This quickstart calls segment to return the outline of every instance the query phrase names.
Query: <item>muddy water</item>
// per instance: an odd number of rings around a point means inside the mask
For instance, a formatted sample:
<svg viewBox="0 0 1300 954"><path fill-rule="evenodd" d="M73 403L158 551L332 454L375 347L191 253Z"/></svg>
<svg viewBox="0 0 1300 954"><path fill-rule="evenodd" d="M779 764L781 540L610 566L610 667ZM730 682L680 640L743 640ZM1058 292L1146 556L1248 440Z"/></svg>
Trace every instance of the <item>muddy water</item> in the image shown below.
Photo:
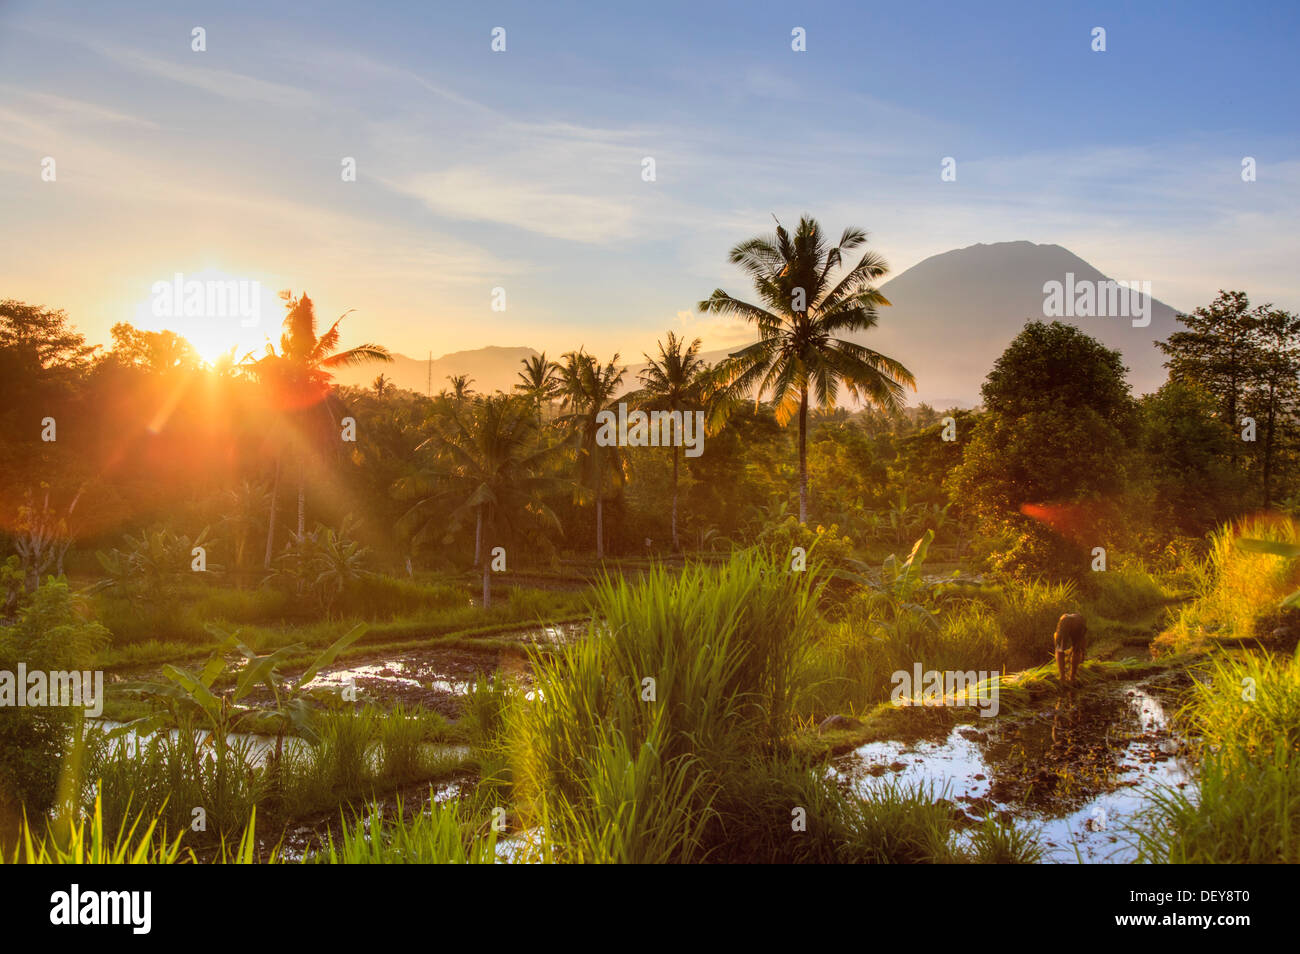
<svg viewBox="0 0 1300 954"><path fill-rule="evenodd" d="M369 701L387 707L399 702L409 705L418 704L452 718L459 714L462 698L478 678L500 671L526 684L530 681L523 644L532 643L556 645L570 642L586 631L588 623L581 622L542 626L501 634L494 638L519 640L520 648L481 651L440 647L414 648L368 660L352 660L324 668L307 684L306 688L338 691L350 683L356 687L359 701Z"/></svg>
<svg viewBox="0 0 1300 954"><path fill-rule="evenodd" d="M1163 787L1185 788L1194 784L1193 765L1169 715L1170 695L1148 682L1126 682L1063 694L1055 703L1027 715L958 725L945 738L907 743L891 741L868 744L838 759L833 769L840 778L864 794L887 778L907 785L923 785L949 802L960 825L972 825L990 815L1024 824L1036 831L1047 862L1132 862L1137 854L1132 827L1151 793Z"/></svg>

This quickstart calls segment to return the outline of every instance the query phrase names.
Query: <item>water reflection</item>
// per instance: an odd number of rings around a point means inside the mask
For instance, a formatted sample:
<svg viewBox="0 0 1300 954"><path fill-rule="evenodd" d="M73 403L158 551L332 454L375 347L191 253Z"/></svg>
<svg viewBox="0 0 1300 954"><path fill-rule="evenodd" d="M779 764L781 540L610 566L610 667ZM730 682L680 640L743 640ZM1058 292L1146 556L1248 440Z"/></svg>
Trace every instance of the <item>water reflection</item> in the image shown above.
<svg viewBox="0 0 1300 954"><path fill-rule="evenodd" d="M1128 862L1137 857L1129 827L1152 792L1163 786L1186 786L1193 783L1193 768L1162 704L1147 686L1129 683L1061 695L1052 706L1025 717L999 719L992 727L957 725L943 741L871 742L837 761L835 773L860 792L868 792L883 776L905 784L927 786L972 822L990 815L1027 821L1039 830L1046 860L1057 862L1089 861Z"/></svg>

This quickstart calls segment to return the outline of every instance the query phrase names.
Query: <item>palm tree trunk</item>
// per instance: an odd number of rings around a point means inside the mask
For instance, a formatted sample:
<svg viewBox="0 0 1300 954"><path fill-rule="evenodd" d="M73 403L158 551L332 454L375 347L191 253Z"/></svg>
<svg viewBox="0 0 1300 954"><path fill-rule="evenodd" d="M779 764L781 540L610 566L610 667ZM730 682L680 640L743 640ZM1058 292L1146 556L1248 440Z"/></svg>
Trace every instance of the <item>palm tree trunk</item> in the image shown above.
<svg viewBox="0 0 1300 954"><path fill-rule="evenodd" d="M596 459L596 555L598 560L603 558L603 513L602 474L600 463L599 447L595 449Z"/></svg>
<svg viewBox="0 0 1300 954"><path fill-rule="evenodd" d="M482 544L483 518L483 505L480 503L476 509L476 528L475 543L474 566L478 566L481 562Z"/></svg>
<svg viewBox="0 0 1300 954"><path fill-rule="evenodd" d="M482 561L482 605L485 610L490 607L491 593L491 565L489 560L485 558ZM480 504L478 508L480 527L484 527L484 505ZM486 529L487 533L491 533L492 516L489 512ZM488 541L484 539L485 550Z"/></svg>
<svg viewBox="0 0 1300 954"><path fill-rule="evenodd" d="M280 477L280 459L277 455L270 506L269 521L264 564L264 568L270 569L273 551L273 544L276 524L278 492Z"/></svg>
<svg viewBox="0 0 1300 954"><path fill-rule="evenodd" d="M299 537L302 537L305 531L305 485L306 465L305 456L300 459L299 470L298 493L297 524L297 532Z"/></svg>
<svg viewBox="0 0 1300 954"><path fill-rule="evenodd" d="M807 504L808 489L806 439L808 398L806 384L801 390L801 400L799 412L799 427L798 431L799 451L799 521L801 525L807 523L808 508Z"/></svg>
<svg viewBox="0 0 1300 954"><path fill-rule="evenodd" d="M678 448L675 444L672 451L673 455L672 510L671 521L673 550L676 552L681 550L678 535Z"/></svg>

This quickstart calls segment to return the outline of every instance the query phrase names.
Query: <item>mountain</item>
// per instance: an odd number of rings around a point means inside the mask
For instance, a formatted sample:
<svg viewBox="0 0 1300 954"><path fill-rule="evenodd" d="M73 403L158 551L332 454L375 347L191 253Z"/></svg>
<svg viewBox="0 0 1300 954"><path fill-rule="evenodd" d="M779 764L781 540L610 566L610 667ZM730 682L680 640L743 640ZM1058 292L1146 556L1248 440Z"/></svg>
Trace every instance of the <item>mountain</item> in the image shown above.
<svg viewBox="0 0 1300 954"><path fill-rule="evenodd" d="M931 256L880 286L891 307L881 308L879 326L856 340L903 363L916 376L918 392L908 396L909 403L924 401L938 408L978 403L980 385L998 357L1029 319L1069 322L1122 354L1135 394L1156 390L1165 380L1164 357L1153 344L1177 329L1174 308L1145 295L1141 304L1149 304L1150 325L1135 327L1129 317L1059 317L1044 315L1046 282L1060 282L1064 293L1070 274L1076 290L1085 282L1106 282L1109 277L1062 246L1022 241L976 245ZM1116 279L1139 281L1141 277L1120 275Z"/></svg>
<svg viewBox="0 0 1300 954"><path fill-rule="evenodd" d="M379 374L383 374L399 388L425 393L432 377L432 393L451 389L448 376L467 375L472 379L472 388L479 393L490 393L496 390L510 392L517 382L522 360L535 356L539 353L532 348L488 346L483 348L451 353L432 359L432 370L428 358L418 359L395 353L393 362L339 369L334 375L339 384L369 387Z"/></svg>
<svg viewBox="0 0 1300 954"><path fill-rule="evenodd" d="M880 286L891 306L880 309L880 325L855 340L902 362L916 377L918 390L905 398L910 405L925 402L938 409L975 406L980 400L980 386L997 358L1029 319L1054 320L1045 313L1046 283L1061 282L1062 292L1110 280L1097 269L1060 245L1021 241L975 245L931 256ZM1122 353L1135 394L1156 390L1165 379L1163 356L1152 343L1177 329L1174 308L1145 295L1128 314L1136 314L1149 304L1150 324L1136 328L1130 317L1060 317ZM539 353L530 347L490 347L446 354L432 361L432 392L448 388L447 376L468 374L477 392L512 391L522 359ZM381 372L400 387L424 393L430 375L429 360L396 355L393 364L342 369L335 375L340 383L368 386ZM703 352L702 359L715 364L734 348ZM629 364L625 380L631 389L644 363ZM730 291L745 299L750 290L738 283ZM1120 280L1140 281L1140 276L1115 276ZM634 349L624 349L624 355L640 354Z"/></svg>

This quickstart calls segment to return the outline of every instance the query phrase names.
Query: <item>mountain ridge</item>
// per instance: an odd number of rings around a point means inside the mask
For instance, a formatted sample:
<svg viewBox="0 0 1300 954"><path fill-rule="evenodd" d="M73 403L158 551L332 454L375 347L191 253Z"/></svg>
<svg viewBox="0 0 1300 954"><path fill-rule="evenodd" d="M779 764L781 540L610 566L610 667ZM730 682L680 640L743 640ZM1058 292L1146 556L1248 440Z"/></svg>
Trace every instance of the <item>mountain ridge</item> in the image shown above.
<svg viewBox="0 0 1300 954"><path fill-rule="evenodd" d="M880 309L880 323L870 331L849 338L900 361L917 379L917 391L907 393L907 404L927 403L939 409L977 406L980 386L996 359L1028 320L1055 320L1045 313L1045 283L1074 281L1072 287L1115 280L1060 244L1020 241L980 243L931 255L881 284L880 291L892 304ZM474 388L481 392L512 391L523 359L540 353L529 346L489 346L446 353L430 361L398 354L391 365L342 369L336 377L340 384L366 386L381 372L396 386L424 393L431 378L434 394L447 387L447 376L464 374L474 379ZM1153 344L1177 329L1176 310L1152 295L1144 296L1149 305L1150 325L1136 328L1129 317L1059 317L1122 353L1135 394L1157 389L1164 380L1163 356ZM703 360L715 362L738 350L733 347L702 352ZM646 365L627 364L630 380Z"/></svg>

